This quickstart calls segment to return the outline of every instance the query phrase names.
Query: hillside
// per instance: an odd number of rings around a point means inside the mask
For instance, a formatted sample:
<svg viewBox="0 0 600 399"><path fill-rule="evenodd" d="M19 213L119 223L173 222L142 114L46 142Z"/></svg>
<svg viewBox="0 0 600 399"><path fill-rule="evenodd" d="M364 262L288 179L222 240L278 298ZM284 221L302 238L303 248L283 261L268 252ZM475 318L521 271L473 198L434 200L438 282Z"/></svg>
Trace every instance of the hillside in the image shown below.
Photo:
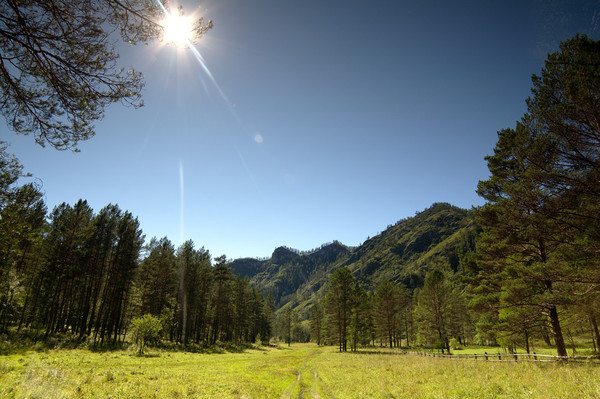
<svg viewBox="0 0 600 399"><path fill-rule="evenodd" d="M421 287L426 272L436 265L454 272L458 270L460 253L472 247L477 228L471 212L445 203L438 203L412 217L402 220L389 227L382 233L366 241L352 253L342 266L347 266L362 283L366 289L373 289L380 281L387 280L400 282L410 288Z"/></svg>
<svg viewBox="0 0 600 399"><path fill-rule="evenodd" d="M472 248L475 235L478 229L470 210L466 210L444 203L437 203L412 217L399 221L378 235L368 239L359 247L351 249L338 242L326 245L315 251L306 254L284 247L276 248L271 258L266 260L246 259L235 260L231 265L235 273L248 277L251 284L258 287L265 293L272 292L275 298L277 308L291 306L297 308L302 313L306 313L312 304L321 297L328 281L329 274L336 269L346 265L365 289L370 290L383 280L388 280L400 282L412 289L422 285L425 274L435 265L457 272L459 268L459 257L461 253Z"/></svg>
<svg viewBox="0 0 600 399"><path fill-rule="evenodd" d="M231 264L233 271L242 277L248 276L251 284L260 288L264 293L272 292L278 308L294 299L296 292L299 288L308 284L315 284L323 280L328 270L342 259L346 259L350 252L349 248L338 242L334 242L323 246L319 249L310 253L304 254L286 247L280 247L275 249L270 259L261 261L248 258L235 260Z"/></svg>

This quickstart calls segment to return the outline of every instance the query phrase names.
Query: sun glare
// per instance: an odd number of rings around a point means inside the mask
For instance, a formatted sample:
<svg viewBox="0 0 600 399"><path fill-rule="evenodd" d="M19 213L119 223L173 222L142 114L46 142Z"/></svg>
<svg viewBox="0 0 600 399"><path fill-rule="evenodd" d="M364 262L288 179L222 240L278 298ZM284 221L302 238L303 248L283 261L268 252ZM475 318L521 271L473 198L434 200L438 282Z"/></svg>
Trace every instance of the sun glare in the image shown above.
<svg viewBox="0 0 600 399"><path fill-rule="evenodd" d="M186 48L190 46L190 44L193 39L193 27L192 20L188 17L175 14L168 15L163 22L164 31L163 36L164 42L168 44L171 43L180 48Z"/></svg>

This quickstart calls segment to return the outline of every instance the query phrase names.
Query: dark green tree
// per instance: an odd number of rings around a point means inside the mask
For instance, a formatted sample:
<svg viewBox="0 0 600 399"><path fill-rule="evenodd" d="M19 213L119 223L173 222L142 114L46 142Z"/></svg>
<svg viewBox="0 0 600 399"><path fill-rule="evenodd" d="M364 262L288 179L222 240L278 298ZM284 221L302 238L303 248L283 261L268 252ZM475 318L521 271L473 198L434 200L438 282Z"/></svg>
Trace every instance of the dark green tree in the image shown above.
<svg viewBox="0 0 600 399"><path fill-rule="evenodd" d="M264 345L268 345L272 336L273 332L274 319L275 305L275 299L272 291L269 291L261 309L259 321L259 332L261 339L261 343Z"/></svg>
<svg viewBox="0 0 600 399"><path fill-rule="evenodd" d="M310 317L310 321L311 335L313 339L319 346L321 345L323 336L322 336L325 318L323 306L320 302L316 302L311 309Z"/></svg>
<svg viewBox="0 0 600 399"><path fill-rule="evenodd" d="M181 245L177 251L178 279L178 299L179 305L177 308L180 313L178 325L177 340L181 340L185 345L195 336L197 343L202 335L202 331L205 327L206 309L211 280L210 271L210 254L203 248L195 251L193 241L189 240Z"/></svg>
<svg viewBox="0 0 600 399"><path fill-rule="evenodd" d="M518 316L515 320L535 319L536 313L541 313L552 331L558 355L567 356L559 311L588 302L596 295L599 278L596 259L600 243L597 232L600 206L600 139L598 94L600 90L600 42L579 35L561 43L560 50L549 55L541 74L533 76L532 96L527 100L528 112L514 128L501 131L493 156L487 157L491 178L478 184L478 193L488 201L478 216L485 231L479 242L479 266L478 294L497 310L508 307L522 308L514 312L502 311L506 314L532 315L525 319Z"/></svg>
<svg viewBox="0 0 600 399"><path fill-rule="evenodd" d="M142 262L140 274L142 290L142 303L141 314L150 314L159 317L164 313L170 315L174 312L178 284L177 265L174 246L165 236L161 239L152 238L146 246L147 257Z"/></svg>
<svg viewBox="0 0 600 399"><path fill-rule="evenodd" d="M35 278L42 258L42 238L46 228L46 207L42 199L42 194L34 184L27 184L23 186L11 189L10 197L0 210L0 332L6 332L9 325L14 324L27 306L32 292L32 282Z"/></svg>
<svg viewBox="0 0 600 399"><path fill-rule="evenodd" d="M544 165L536 165L549 190L564 197L575 195L590 200L597 201L600 196L600 188L598 163L600 159L600 131L598 93L600 93L600 41L593 40L584 35L578 35L561 43L559 51L549 54L540 75L533 75L532 96L527 100L528 112L525 118L530 120L534 141L545 141L548 145L552 161ZM599 220L600 216L597 212L586 212L586 216ZM573 208L566 207L565 211L574 212Z"/></svg>
<svg viewBox="0 0 600 399"><path fill-rule="evenodd" d="M58 332L64 332L68 329L75 327L75 321L77 317L78 291L84 282L88 260L87 244L93 233L93 211L85 201L80 200L73 206L64 203L55 208L52 213L50 230L45 240L46 252L46 260L41 270L42 284L40 295L44 295L40 310L40 319L45 327L47 335Z"/></svg>
<svg viewBox="0 0 600 399"><path fill-rule="evenodd" d="M516 129L506 129L500 132L494 155L487 157L489 169L492 175L490 179L479 183L478 193L489 202L478 212L478 220L484 231L478 241L478 258L479 276L476 290L478 294L488 298L487 302L494 308L515 307L530 308L529 313L535 308L547 316L554 336L557 352L561 356L566 356L566 352L558 310L559 306L564 305L568 302L565 294L573 288L573 284L565 284L564 280L570 273L568 263L562 259L570 227L561 220L562 208L558 200L560 196L546 185L544 176L540 172L540 166L551 163L552 156L547 140L536 140L532 130L524 123L519 123Z"/></svg>
<svg viewBox="0 0 600 399"><path fill-rule="evenodd" d="M388 341L390 348L395 347L394 343L397 342L396 336L401 332L396 330L399 326L400 312L400 296L399 287L395 284L389 281L384 281L376 287L374 297L374 319L377 332L380 338Z"/></svg>
<svg viewBox="0 0 600 399"><path fill-rule="evenodd" d="M400 285L398 291L398 295L400 306L400 311L398 320L399 324L397 328L398 332L402 331L404 333L399 333L399 341L398 346L401 346L401 338L403 334L406 341L406 346L410 347L412 338L414 334L413 305L414 307L413 299L407 288L403 285Z"/></svg>
<svg viewBox="0 0 600 399"><path fill-rule="evenodd" d="M296 317L294 312L291 307L287 307L281 316L279 321L280 329L280 334L282 338L288 345L288 347L291 346L292 336L292 329L295 317Z"/></svg>
<svg viewBox="0 0 600 399"><path fill-rule="evenodd" d="M211 329L209 343L213 345L220 341L231 341L233 337L233 322L234 318L233 289L234 276L231 271L225 255L215 258L216 263L213 267L214 282L212 287L211 302Z"/></svg>
<svg viewBox="0 0 600 399"><path fill-rule="evenodd" d="M426 274L423 288L418 293L415 313L419 329L419 333L424 341L440 348L443 354L444 350L449 352L450 328L450 320L453 316L451 312L451 308L453 299L452 294L452 288L444 273L438 269L434 269Z"/></svg>
<svg viewBox="0 0 600 399"><path fill-rule="evenodd" d="M88 263L85 278L85 283L83 284L79 302L81 307L81 314L79 318L79 325L77 329L81 335L90 335L97 315L99 300L106 277L116 239L117 226L122 215L118 206L114 205L108 205L101 210L93 219L93 232L86 247Z"/></svg>
<svg viewBox="0 0 600 399"><path fill-rule="evenodd" d="M371 312L371 305L366 291L356 282L354 282L352 293L352 302L348 327L350 341L351 351L357 351L359 346L368 344L370 340L369 327Z"/></svg>
<svg viewBox="0 0 600 399"><path fill-rule="evenodd" d="M333 272L330 278L329 285L325 295L325 304L329 327L333 336L337 339L340 352L347 351L348 331L348 327L354 302L353 303L354 285L354 279L348 268L343 267Z"/></svg>
<svg viewBox="0 0 600 399"><path fill-rule="evenodd" d="M109 339L116 343L119 336L125 332L129 300L139 262L140 251L144 242L138 219L129 212L119 212L119 216L115 231L115 240L110 261L108 265L102 292L99 301L99 308L95 322L94 341L98 338L102 341Z"/></svg>

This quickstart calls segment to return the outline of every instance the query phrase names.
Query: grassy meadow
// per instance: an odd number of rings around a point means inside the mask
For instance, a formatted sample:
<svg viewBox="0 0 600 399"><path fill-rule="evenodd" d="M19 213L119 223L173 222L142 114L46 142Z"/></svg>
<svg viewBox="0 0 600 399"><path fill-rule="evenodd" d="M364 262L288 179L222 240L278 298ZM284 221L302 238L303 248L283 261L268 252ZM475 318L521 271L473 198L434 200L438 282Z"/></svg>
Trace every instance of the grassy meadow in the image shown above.
<svg viewBox="0 0 600 399"><path fill-rule="evenodd" d="M147 355L139 356L132 350L97 352L81 349L69 349L41 351L25 351L0 356L0 397L7 398L212 398L411 398L417 397L436 398L600 398L600 366L588 364L560 364L552 363L463 361L448 359L437 359L385 350L366 350L355 353L338 353L335 347L320 347L310 344L297 344L292 346L260 347L239 352L209 353L194 353L175 351L151 350Z"/></svg>

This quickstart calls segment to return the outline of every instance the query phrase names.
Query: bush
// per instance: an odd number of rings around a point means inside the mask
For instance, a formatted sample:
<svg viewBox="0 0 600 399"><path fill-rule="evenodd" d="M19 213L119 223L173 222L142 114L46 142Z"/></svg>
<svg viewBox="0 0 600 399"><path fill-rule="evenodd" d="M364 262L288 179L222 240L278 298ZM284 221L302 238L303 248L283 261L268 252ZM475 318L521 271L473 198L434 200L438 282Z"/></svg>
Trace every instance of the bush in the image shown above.
<svg viewBox="0 0 600 399"><path fill-rule="evenodd" d="M131 328L132 336L135 342L139 347L139 355L143 354L145 346L158 342L160 340L160 336L162 329L162 325L160 319L150 314L147 314L133 320Z"/></svg>
<svg viewBox="0 0 600 399"><path fill-rule="evenodd" d="M462 350L464 349L457 339L455 338L451 338L449 344L452 350Z"/></svg>

